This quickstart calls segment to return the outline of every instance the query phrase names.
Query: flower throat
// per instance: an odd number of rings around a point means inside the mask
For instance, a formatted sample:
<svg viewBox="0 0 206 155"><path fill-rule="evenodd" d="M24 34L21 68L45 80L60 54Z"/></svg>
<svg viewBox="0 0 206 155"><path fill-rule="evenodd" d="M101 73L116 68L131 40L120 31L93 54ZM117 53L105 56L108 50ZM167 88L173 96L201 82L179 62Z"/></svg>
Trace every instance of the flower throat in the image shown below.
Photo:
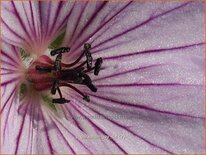
<svg viewBox="0 0 206 155"><path fill-rule="evenodd" d="M97 92L97 88L92 84L92 81L88 74L89 72L93 71L96 76L98 75L103 61L101 57L96 60L94 67L92 64L93 59L91 55L90 48L91 50L91 45L85 42L84 47L82 54L72 63L70 64L65 64L61 63L63 53L69 52L70 48L68 47L62 47L51 51L50 54L52 56L56 56L56 58L53 65L47 65L39 63L35 66L35 72L39 72L37 73L41 75L43 74L46 80L45 83L49 83L49 85L51 89L50 94L55 95L57 91L59 95L59 98L56 98L52 99L52 103L63 104L71 101L64 98L63 97L60 88L61 87L68 87L72 89L78 93L88 102L90 101L89 96L83 93L72 84L78 84L83 85L87 87L93 92ZM85 55L86 59L87 60L80 64L78 64L84 55ZM35 80L29 80L29 81L34 83ZM45 81L39 80L37 82L38 85L38 82L43 82Z"/></svg>

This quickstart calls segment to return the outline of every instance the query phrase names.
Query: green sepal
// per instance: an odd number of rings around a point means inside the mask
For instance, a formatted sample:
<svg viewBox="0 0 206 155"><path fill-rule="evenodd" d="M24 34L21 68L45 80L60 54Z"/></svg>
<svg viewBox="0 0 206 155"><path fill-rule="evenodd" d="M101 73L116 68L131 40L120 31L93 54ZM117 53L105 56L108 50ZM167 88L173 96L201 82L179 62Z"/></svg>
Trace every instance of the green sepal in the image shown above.
<svg viewBox="0 0 206 155"><path fill-rule="evenodd" d="M43 100L48 106L48 107L56 112L57 112L57 109L55 105L52 101L52 98L47 95L43 95L41 96Z"/></svg>
<svg viewBox="0 0 206 155"><path fill-rule="evenodd" d="M25 83L22 83L20 86L20 94L25 94L27 90L27 87Z"/></svg>
<svg viewBox="0 0 206 155"><path fill-rule="evenodd" d="M24 60L28 57L31 56L22 48L20 48L20 51L21 59Z"/></svg>
<svg viewBox="0 0 206 155"><path fill-rule="evenodd" d="M50 45L49 48L51 49L55 49L60 47L63 41L65 36L65 32L61 33Z"/></svg>

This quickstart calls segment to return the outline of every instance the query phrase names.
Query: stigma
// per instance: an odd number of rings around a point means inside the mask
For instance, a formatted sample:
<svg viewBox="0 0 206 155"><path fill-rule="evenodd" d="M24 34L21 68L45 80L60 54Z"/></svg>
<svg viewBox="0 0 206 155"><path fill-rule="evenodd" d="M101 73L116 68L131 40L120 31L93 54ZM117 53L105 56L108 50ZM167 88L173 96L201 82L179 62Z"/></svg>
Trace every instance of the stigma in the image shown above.
<svg viewBox="0 0 206 155"><path fill-rule="evenodd" d="M98 76L99 73L103 62L102 58L97 58L95 63L93 66L93 59L90 51L91 47L91 45L87 43L85 43L81 55L73 62L69 64L62 63L61 61L64 53L68 53L71 49L68 47L62 47L51 51L50 54L51 56L55 56L55 60L53 61L47 56L43 56L31 66L28 72L28 81L30 81L35 89L39 91L43 90L47 90L49 89L51 94L54 95L58 92L59 98L53 98L52 102L58 104L63 104L69 102L71 101L66 99L63 96L60 88L63 87L67 87L71 89L82 96L83 100L89 102L90 100L89 96L79 90L75 85L82 85L86 87L91 91L93 92L97 92L97 87L93 84L91 79L89 75L92 71L94 75ZM84 56L86 60L80 63L80 61Z"/></svg>

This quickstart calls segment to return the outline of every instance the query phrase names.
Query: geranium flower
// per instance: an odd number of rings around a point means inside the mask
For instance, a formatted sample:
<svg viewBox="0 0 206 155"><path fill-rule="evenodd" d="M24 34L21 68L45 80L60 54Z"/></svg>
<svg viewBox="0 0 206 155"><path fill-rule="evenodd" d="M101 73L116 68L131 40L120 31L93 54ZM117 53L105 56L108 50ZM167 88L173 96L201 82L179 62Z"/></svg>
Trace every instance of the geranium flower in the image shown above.
<svg viewBox="0 0 206 155"><path fill-rule="evenodd" d="M20 154L46 154L97 153L153 153L157 154L168 153L204 153L204 15L203 2L69 2L3 1L1 6L2 30L1 85L1 126L2 148L1 153ZM40 73L32 67L38 64L42 64L47 67L53 65L56 58L49 55L53 48L70 47L70 52L62 54L62 63L71 64L81 55L85 43L91 44L91 53L94 61L101 56L103 63L99 75L95 76L92 72L88 74L98 90L93 92L85 86L74 85L80 92L90 96L90 102L86 102L79 93L69 88L61 88L62 96L71 102L60 105L50 101L54 96L50 93L52 81L45 73ZM83 56L81 62L86 61ZM46 88L45 83L50 85Z"/></svg>

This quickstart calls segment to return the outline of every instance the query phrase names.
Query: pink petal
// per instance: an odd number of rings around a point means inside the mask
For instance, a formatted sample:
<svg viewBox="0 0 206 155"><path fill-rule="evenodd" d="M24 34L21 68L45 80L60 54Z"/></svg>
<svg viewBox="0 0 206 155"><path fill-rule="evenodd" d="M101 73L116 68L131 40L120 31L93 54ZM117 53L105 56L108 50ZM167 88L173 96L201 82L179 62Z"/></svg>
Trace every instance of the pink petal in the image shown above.
<svg viewBox="0 0 206 155"><path fill-rule="evenodd" d="M204 137L197 133L201 132L202 133L204 132L204 128L202 125L204 121L187 117L183 117L175 116L170 115L158 114L154 112L148 112L143 109L124 109L124 107L118 107L114 105L111 107L100 106L95 104L100 100L94 100L93 104L88 104L84 106L76 102L72 104L78 113L76 113L76 117L84 116L85 119L81 119L81 123L84 122L88 122L87 127L81 126L83 131L89 126L93 126L103 135L110 137L108 144L108 147L112 148L109 142L115 144L117 148L123 152L132 153L159 153L157 154L166 153L184 153L188 152L195 153L201 153L204 148ZM117 153L113 148L112 153ZM99 135L95 134L94 137Z"/></svg>
<svg viewBox="0 0 206 155"><path fill-rule="evenodd" d="M111 139L107 144L113 144L112 153L122 152L131 153L203 153L204 149L203 123L204 117L204 19L203 3L182 3L178 2L158 3L138 3L134 2L130 3L107 3L105 2L96 7L96 3L91 4L91 9L87 8L85 3L78 6L84 10L81 14L98 11L92 16L88 16L86 21L81 15L80 22L75 28L67 26L67 37L64 42L67 45L71 46L71 52L68 56L68 59L73 59L79 55L85 42L92 43L92 50L94 58L103 57L104 63L103 69L98 77L91 76L99 91L95 95L87 89L81 89L91 96L92 103L83 106L84 102L80 103L76 102L72 104L74 109L70 106L69 110L74 112L77 116L83 116L87 118L77 122L81 125L80 129L88 131L88 127L80 124L85 123L90 124L91 128L95 128L99 131L94 134L110 135L124 133L128 139L124 139L118 140ZM125 120L113 118L114 113L120 116L125 116L129 118ZM129 139L137 142L133 145L127 141ZM100 116L102 119L92 119L92 116ZM111 114L111 120L106 117L108 113ZM135 118L130 120L130 115Z"/></svg>
<svg viewBox="0 0 206 155"><path fill-rule="evenodd" d="M2 140L2 152L5 152L5 150L14 149L12 143L14 143L13 131L12 131L14 126L13 126L16 110L15 106L19 103L18 99L17 98L18 85L20 81L20 69L21 71L20 57L18 53L16 48L7 44L3 42L2 45L2 52L1 50L2 55L1 60L2 60L1 69L1 103L2 107L1 109L2 119L1 128L2 134L1 132Z"/></svg>
<svg viewBox="0 0 206 155"><path fill-rule="evenodd" d="M73 7L73 3L61 2L21 2L19 1L15 2L12 1L8 2L2 2L2 34L3 40L13 45L21 47L28 50L28 52L40 54L44 52L45 50L58 34L63 31L71 11Z"/></svg>

